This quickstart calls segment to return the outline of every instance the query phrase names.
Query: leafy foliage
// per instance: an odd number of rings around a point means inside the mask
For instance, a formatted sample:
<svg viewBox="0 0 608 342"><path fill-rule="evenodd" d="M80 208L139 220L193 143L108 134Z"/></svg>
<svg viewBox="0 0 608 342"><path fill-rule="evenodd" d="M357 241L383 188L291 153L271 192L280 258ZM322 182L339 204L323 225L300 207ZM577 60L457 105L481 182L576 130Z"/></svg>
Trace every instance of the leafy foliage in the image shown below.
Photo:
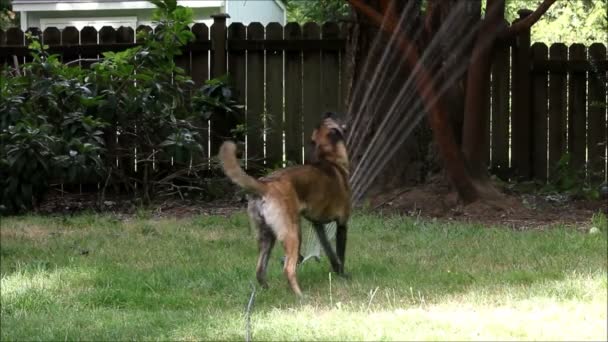
<svg viewBox="0 0 608 342"><path fill-rule="evenodd" d="M6 29L12 26L16 26L18 22L18 14L12 11L11 0L0 0L0 29Z"/></svg>
<svg viewBox="0 0 608 342"><path fill-rule="evenodd" d="M203 178L197 171L207 167L207 160L200 160L207 145L207 132L202 129L203 124L213 115L223 115L234 111L236 104L232 99L232 92L226 78L208 81L206 85L198 89L182 69L176 66L174 59L182 53L183 46L195 38L187 26L192 22L192 10L177 5L173 0L154 1L158 7L153 17L158 24L154 32L140 31L137 37L143 41L143 45L120 52L105 53L103 61L93 66L96 81L103 89L103 95L106 100L98 112L105 114L104 119L117 125L121 144L129 144L133 149L111 151L118 160L136 161L137 174L128 175L118 172L113 174L124 184L136 183L140 185L146 199L162 187L175 187L176 182L192 184L200 182Z"/></svg>
<svg viewBox="0 0 608 342"><path fill-rule="evenodd" d="M233 96L233 91L229 84L228 77L226 76L215 79L208 80L203 87L196 92L193 98L193 109L197 112L201 113L204 119L208 121L214 113L230 114L234 114L236 109L244 107L242 105L238 105Z"/></svg>
<svg viewBox="0 0 608 342"><path fill-rule="evenodd" d="M531 34L532 42L543 42L547 44L562 42L567 44L578 43L589 45L595 42L605 43L608 39L608 0L560 0L553 4L547 13L532 28ZM318 22L335 21L348 16L349 12L349 4L344 0L286 0L289 21L303 22L312 21ZM506 0L505 14L508 21L512 22L519 17L518 10L523 9L534 9L543 1L539 0ZM422 8L426 9L426 1L422 2ZM482 0L482 7L485 8L486 1Z"/></svg>
<svg viewBox="0 0 608 342"><path fill-rule="evenodd" d="M608 40L608 0L562 0L554 3L551 7L536 24L532 26L531 33L531 38L532 42L542 42L547 44L551 44L560 42L569 45L575 43L581 43L588 46L595 42L604 43ZM535 9L541 1L539 0L532 1L528 0L506 0L506 16L508 21L511 22L519 17L517 11L521 9Z"/></svg>
<svg viewBox="0 0 608 342"><path fill-rule="evenodd" d="M152 0L157 7L153 17L157 25L154 32L142 30L138 34L141 45L119 52L106 52L101 60L87 69L62 64L57 56L48 54L46 47L41 45L36 37L30 37L33 61L25 64L20 72L4 70L0 84L0 126L2 142L0 149L0 186L2 190L0 201L6 211L15 212L29 209L44 196L52 182L112 184L117 191L121 184L128 190L140 189L145 200L164 187L175 188L178 183L196 184L204 178L196 171L207 167L208 160L201 157L207 144L207 132L200 128L212 115L223 115L234 112L237 107L226 78L210 81L200 89L196 89L194 82L175 63L175 57L181 55L183 46L195 38L189 28L192 21L192 10L178 5L175 0Z"/></svg>
<svg viewBox="0 0 608 342"><path fill-rule="evenodd" d="M30 37L33 62L26 64L21 75L13 75L3 74L0 83L0 135L2 142L0 149L0 202L4 210L11 212L26 210L42 198L48 189L50 179L73 181L94 180L103 175L103 169L100 157L104 150L104 144L101 129L106 125L94 116L94 107L102 100L94 95L95 85L89 82L84 71L77 68L71 68L59 62L58 56L48 54L45 47L40 44L36 37Z"/></svg>
<svg viewBox="0 0 608 342"><path fill-rule="evenodd" d="M546 192L552 192L567 193L576 197L594 199L600 199L600 183L591 181L591 177L586 177L584 168L575 168L571 163L571 157L569 153L565 153L560 159L556 167L555 174L543 190Z"/></svg>
<svg viewBox="0 0 608 342"><path fill-rule="evenodd" d="M348 17L350 8L347 2L343 0L288 0L290 1L285 1L288 13L288 20L302 23L310 21L322 23L328 21L336 21L343 18Z"/></svg>

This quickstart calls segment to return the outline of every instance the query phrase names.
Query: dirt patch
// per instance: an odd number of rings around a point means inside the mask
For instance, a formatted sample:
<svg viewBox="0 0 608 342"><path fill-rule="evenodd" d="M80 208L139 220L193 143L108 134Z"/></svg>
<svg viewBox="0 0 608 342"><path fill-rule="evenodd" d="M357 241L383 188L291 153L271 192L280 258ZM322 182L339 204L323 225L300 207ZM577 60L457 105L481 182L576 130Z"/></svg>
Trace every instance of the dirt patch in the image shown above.
<svg viewBox="0 0 608 342"><path fill-rule="evenodd" d="M413 187L397 189L371 196L368 202L373 211L402 214L426 218L505 226L517 229L527 229L542 228L558 224L563 224L583 228L588 227L592 215L601 211L608 214L608 206L604 200L583 200L570 198L564 195L540 195L516 193L503 188L504 197L499 203L479 202L464 206L457 201L457 197L447 186L440 183L430 183ZM87 211L109 213L124 219L135 217L141 214L141 203L131 198L123 197L113 197L100 202L96 194L62 194L48 197L36 210L37 214L70 215L78 212ZM156 201L146 208L144 215L155 218L168 217L179 218L200 215L217 215L228 216L239 211L243 211L246 206L246 200L240 196L232 196L231 199L210 202L185 199L168 199Z"/></svg>
<svg viewBox="0 0 608 342"><path fill-rule="evenodd" d="M187 199L183 200L174 198L158 200L147 206L143 206L141 201L124 196L113 196L100 201L96 193L84 193L82 194L56 194L48 196L35 211L36 214L47 215L69 215L84 212L110 213L119 218L127 218L137 216L141 214L157 218L166 217L178 218L199 215L217 215L228 216L245 207L246 202L239 198L228 200L212 201L214 202Z"/></svg>
<svg viewBox="0 0 608 342"><path fill-rule="evenodd" d="M574 199L564 195L540 195L511 193L507 191L499 202L476 202L466 206L458 203L456 194L450 191L447 186L436 184L427 184L418 186L393 190L389 193L379 194L371 197L370 205L373 209L421 217L480 223L486 225L500 225L518 229L544 228L552 225L561 224L576 226L589 225L589 221L594 214L601 211L608 215L608 208L605 201Z"/></svg>

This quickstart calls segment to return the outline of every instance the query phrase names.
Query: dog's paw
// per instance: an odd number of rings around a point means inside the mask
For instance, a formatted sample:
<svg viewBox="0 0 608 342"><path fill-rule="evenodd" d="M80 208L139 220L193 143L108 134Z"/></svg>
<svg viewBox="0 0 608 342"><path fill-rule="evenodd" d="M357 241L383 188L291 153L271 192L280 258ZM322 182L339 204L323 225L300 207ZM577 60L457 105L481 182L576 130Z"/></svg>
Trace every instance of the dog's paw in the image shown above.
<svg viewBox="0 0 608 342"><path fill-rule="evenodd" d="M299 304L299 305L304 306L311 304L312 300L312 297L306 294L303 293L299 295L296 295L296 299Z"/></svg>
<svg viewBox="0 0 608 342"><path fill-rule="evenodd" d="M338 275L338 276L343 279L348 280L352 279L352 277L350 273L342 272L336 274Z"/></svg>
<svg viewBox="0 0 608 342"><path fill-rule="evenodd" d="M258 278L258 283L260 287L264 290L268 289L269 287L267 282L265 278Z"/></svg>

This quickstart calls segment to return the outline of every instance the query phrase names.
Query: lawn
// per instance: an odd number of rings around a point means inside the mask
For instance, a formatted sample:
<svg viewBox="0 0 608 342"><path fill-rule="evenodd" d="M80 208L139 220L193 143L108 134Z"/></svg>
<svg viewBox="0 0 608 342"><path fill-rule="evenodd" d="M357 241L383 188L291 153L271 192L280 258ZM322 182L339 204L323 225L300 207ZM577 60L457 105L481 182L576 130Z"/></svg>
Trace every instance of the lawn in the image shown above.
<svg viewBox="0 0 608 342"><path fill-rule="evenodd" d="M505 228L428 221L405 217L358 213L352 221L347 252L347 269L352 277L348 280L329 276L327 260L307 262L298 269L298 276L306 298L299 300L290 292L280 266L281 247L274 251L269 268L269 290L257 289L251 316L251 333L253 340L503 340L607 340L607 239L605 218L598 216L587 224L604 227L600 234L591 234L569 227L556 227L542 230L516 231ZM118 219L110 215L82 214L70 217L31 216L3 218L1 228L1 340L244 340L246 331L245 312L255 278L256 246L244 213L228 216L197 216L183 219L155 218L143 213L129 219Z"/></svg>

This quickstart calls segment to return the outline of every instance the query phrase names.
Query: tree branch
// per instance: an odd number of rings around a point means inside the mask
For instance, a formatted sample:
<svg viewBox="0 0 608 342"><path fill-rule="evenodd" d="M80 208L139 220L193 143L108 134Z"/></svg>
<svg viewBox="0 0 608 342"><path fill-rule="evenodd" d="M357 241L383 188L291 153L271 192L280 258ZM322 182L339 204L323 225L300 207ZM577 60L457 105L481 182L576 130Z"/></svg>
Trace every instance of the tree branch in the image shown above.
<svg viewBox="0 0 608 342"><path fill-rule="evenodd" d="M453 130L447 124L446 111L442 102L438 96L433 78L423 64L420 64L420 57L418 49L404 32L397 36L397 42L406 62L413 72L414 81L419 95L422 99L439 151L445 162L445 166L450 179L464 202L469 203L475 201L479 196L466 169L462 154L456 146ZM389 34L399 29L396 22L388 19L385 25L381 25L383 21L383 16L361 0L348 0L351 6L373 21Z"/></svg>
<svg viewBox="0 0 608 342"><path fill-rule="evenodd" d="M427 7L426 14L424 20L424 30L425 34L424 43L427 44L431 41L435 33L436 33L439 21L439 5L434 1L427 2Z"/></svg>
<svg viewBox="0 0 608 342"><path fill-rule="evenodd" d="M544 0L538 7L535 11L534 11L528 16L514 23L504 31L500 34L500 38L504 38L503 39L512 37L518 34L523 31L528 29L538 21L557 0Z"/></svg>

